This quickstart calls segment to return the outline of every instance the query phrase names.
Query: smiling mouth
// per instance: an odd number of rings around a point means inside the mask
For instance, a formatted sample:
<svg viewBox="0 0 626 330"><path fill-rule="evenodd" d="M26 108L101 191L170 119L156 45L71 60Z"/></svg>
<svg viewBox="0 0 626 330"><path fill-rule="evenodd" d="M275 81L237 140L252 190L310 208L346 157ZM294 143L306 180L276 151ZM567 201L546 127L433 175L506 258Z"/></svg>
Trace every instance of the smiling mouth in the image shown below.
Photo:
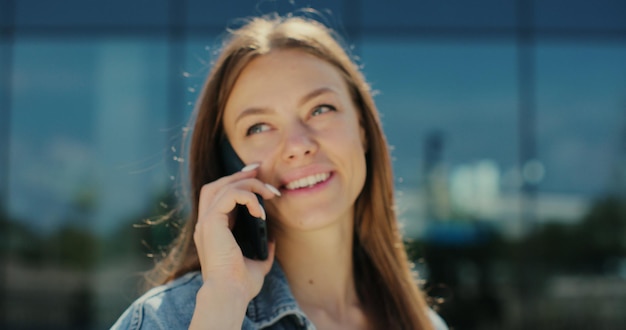
<svg viewBox="0 0 626 330"><path fill-rule="evenodd" d="M293 190L312 187L322 182L326 181L330 177L330 173L321 173L302 178L297 180L292 181L285 185L286 190Z"/></svg>

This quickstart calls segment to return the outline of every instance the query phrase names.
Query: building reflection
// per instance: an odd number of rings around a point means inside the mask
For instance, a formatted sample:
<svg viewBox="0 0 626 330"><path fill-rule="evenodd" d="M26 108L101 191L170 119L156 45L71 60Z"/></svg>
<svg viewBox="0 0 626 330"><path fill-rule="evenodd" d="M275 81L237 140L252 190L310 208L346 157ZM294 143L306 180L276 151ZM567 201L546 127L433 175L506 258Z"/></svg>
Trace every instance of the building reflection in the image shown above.
<svg viewBox="0 0 626 330"><path fill-rule="evenodd" d="M322 1L315 6L324 15L330 10L328 22L352 42L369 81L381 93L375 96L393 152L399 211L409 251L435 304L452 329L623 329L626 322L626 223L625 143L626 37L625 3L613 1L487 1L480 7L465 1L432 2L401 1L392 6L382 1ZM284 13L309 4L298 1L265 2L258 6L190 0L153 0L149 8L135 1L77 2L66 3L0 0L0 329L106 329L142 290L142 272L150 268L174 235L185 214L177 214L173 220L147 226L177 207L184 175L178 172L184 158L180 138L223 30L233 19L275 10Z"/></svg>

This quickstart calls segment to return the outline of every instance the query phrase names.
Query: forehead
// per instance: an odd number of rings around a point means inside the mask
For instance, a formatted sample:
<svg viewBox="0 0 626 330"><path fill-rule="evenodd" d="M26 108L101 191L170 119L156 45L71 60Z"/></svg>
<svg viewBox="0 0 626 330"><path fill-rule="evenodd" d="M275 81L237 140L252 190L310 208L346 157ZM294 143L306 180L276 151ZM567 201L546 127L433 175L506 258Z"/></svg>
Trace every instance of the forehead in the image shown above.
<svg viewBox="0 0 626 330"><path fill-rule="evenodd" d="M225 120L233 111L242 111L242 108L253 106L258 107L268 107L279 98L281 102L295 101L304 94L316 89L327 87L341 94L347 94L348 90L345 80L339 70L328 62L313 55L300 50L279 50L257 57L245 66L236 81L226 104Z"/></svg>

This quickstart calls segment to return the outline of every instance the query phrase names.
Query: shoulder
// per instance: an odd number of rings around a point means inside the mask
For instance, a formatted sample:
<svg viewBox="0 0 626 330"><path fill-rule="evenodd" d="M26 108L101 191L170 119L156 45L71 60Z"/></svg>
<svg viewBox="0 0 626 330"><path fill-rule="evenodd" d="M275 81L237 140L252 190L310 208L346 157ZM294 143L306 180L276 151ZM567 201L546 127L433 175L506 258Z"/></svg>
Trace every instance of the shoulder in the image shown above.
<svg viewBox="0 0 626 330"><path fill-rule="evenodd" d="M442 318L433 310L429 308L428 311L428 315L435 330L448 330L448 328L446 324Z"/></svg>
<svg viewBox="0 0 626 330"><path fill-rule="evenodd" d="M111 329L184 329L188 328L195 306L195 300L197 292L202 284L202 280L200 272L191 272L169 283L154 288L149 291L133 302L112 327Z"/></svg>

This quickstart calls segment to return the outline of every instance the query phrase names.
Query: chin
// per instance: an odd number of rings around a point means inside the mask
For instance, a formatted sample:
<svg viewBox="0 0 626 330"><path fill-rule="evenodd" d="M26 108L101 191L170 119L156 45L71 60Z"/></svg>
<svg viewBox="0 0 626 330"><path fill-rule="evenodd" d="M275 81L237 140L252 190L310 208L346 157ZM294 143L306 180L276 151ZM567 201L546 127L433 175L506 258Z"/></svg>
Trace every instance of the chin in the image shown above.
<svg viewBox="0 0 626 330"><path fill-rule="evenodd" d="M334 225L349 221L352 217L347 215L351 213L343 212L331 212L327 209L315 208L317 209L306 212L289 212L289 215L286 214L275 221L280 223L278 226L288 230L309 231L313 231L331 227Z"/></svg>

